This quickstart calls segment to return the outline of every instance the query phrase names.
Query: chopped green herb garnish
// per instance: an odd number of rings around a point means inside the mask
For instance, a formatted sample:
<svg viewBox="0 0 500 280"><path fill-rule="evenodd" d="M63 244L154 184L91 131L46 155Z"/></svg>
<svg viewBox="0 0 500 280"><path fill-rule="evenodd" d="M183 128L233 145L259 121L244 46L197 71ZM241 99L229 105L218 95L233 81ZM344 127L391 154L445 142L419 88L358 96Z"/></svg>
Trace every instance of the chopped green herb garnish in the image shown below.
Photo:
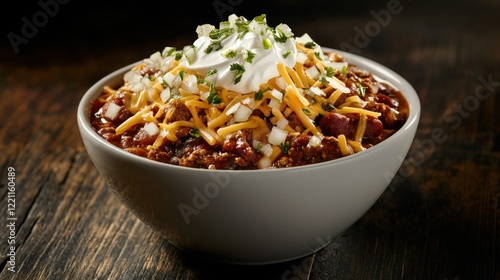
<svg viewBox="0 0 500 280"><path fill-rule="evenodd" d="M221 103L222 102L222 98L218 96L217 95L217 90L216 90L214 85L212 83L210 86L210 92L208 97L207 98L208 103L212 105L216 105Z"/></svg>
<svg viewBox="0 0 500 280"><path fill-rule="evenodd" d="M283 58L285 58L285 59L291 54L291 50L287 51L287 52L283 54Z"/></svg>
<svg viewBox="0 0 500 280"><path fill-rule="evenodd" d="M335 104L327 103L322 103L321 108L322 106L322 109L326 111L330 111L334 109L336 109L334 105Z"/></svg>
<svg viewBox="0 0 500 280"><path fill-rule="evenodd" d="M221 40L229 36L234 33L234 29L232 28L224 28L220 29L215 29L211 30L208 37L214 40Z"/></svg>
<svg viewBox="0 0 500 280"><path fill-rule="evenodd" d="M184 76L185 74L184 70L180 70L182 71L179 71L179 75L181 79L181 81L184 80Z"/></svg>
<svg viewBox="0 0 500 280"><path fill-rule="evenodd" d="M167 57L172 55L176 49L175 47L167 47L169 48L165 48L162 54L162 56Z"/></svg>
<svg viewBox="0 0 500 280"><path fill-rule="evenodd" d="M258 143L256 148L256 152L259 153L261 152L262 144L260 143Z"/></svg>
<svg viewBox="0 0 500 280"><path fill-rule="evenodd" d="M256 101L262 100L264 96L264 94L267 90L268 91L272 89L268 87L266 89L257 91L256 93L255 91L255 97L254 97Z"/></svg>
<svg viewBox="0 0 500 280"><path fill-rule="evenodd" d="M280 147L281 149L284 154L286 154L288 151L290 147L290 142L288 141L286 141L282 143L281 142Z"/></svg>
<svg viewBox="0 0 500 280"><path fill-rule="evenodd" d="M179 52L175 54L175 60L180 60L182 58L183 54L182 52Z"/></svg>
<svg viewBox="0 0 500 280"><path fill-rule="evenodd" d="M341 71L343 75L347 77L347 72L348 74L347 70L347 66L343 66L342 71Z"/></svg>
<svg viewBox="0 0 500 280"><path fill-rule="evenodd" d="M312 42L308 42L304 44L305 47L310 49L314 49L316 45L316 43Z"/></svg>
<svg viewBox="0 0 500 280"><path fill-rule="evenodd" d="M209 71L208 71L206 75L207 76L209 76L217 73L217 69L213 69Z"/></svg>
<svg viewBox="0 0 500 280"><path fill-rule="evenodd" d="M363 86L359 83L357 83L359 94L363 97L365 97L366 92L366 88L368 87Z"/></svg>
<svg viewBox="0 0 500 280"><path fill-rule="evenodd" d="M254 21L255 21L260 24L266 24L266 14L261 14L260 16L256 16L254 19Z"/></svg>
<svg viewBox="0 0 500 280"><path fill-rule="evenodd" d="M213 40L205 50L205 53L209 54L210 53L215 50L216 51L222 48L221 42L218 40Z"/></svg>
<svg viewBox="0 0 500 280"><path fill-rule="evenodd" d="M311 116L311 113L309 109L305 108L302 109L302 110L305 114L309 116L310 114Z"/></svg>
<svg viewBox="0 0 500 280"><path fill-rule="evenodd" d="M272 48L272 44L270 42L267 38L264 38L263 41L263 45L264 49L267 49L265 50Z"/></svg>
<svg viewBox="0 0 500 280"><path fill-rule="evenodd" d="M331 77L334 75L335 71L335 69L333 67L327 66L325 67L324 68L326 72L326 76Z"/></svg>
<svg viewBox="0 0 500 280"><path fill-rule="evenodd" d="M249 21L247 21L244 17L240 17L236 19L235 23L237 30L237 31L239 34L239 38L243 38L243 37L249 30Z"/></svg>
<svg viewBox="0 0 500 280"><path fill-rule="evenodd" d="M315 56L318 60L322 60L320 52L315 52L315 54L314 52Z"/></svg>
<svg viewBox="0 0 500 280"><path fill-rule="evenodd" d="M232 63L230 66L230 71L235 71L235 75L233 80L234 82L234 84L236 84L240 82L243 74L245 71L245 70L244 66L238 63Z"/></svg>
<svg viewBox="0 0 500 280"><path fill-rule="evenodd" d="M189 133L190 135L195 138L199 138L200 136L198 128L194 127L189 131Z"/></svg>
<svg viewBox="0 0 500 280"><path fill-rule="evenodd" d="M325 75L321 74L323 75L320 75L318 78L318 82L319 80L322 84L322 85L326 87L327 85L328 87L328 82Z"/></svg>
<svg viewBox="0 0 500 280"><path fill-rule="evenodd" d="M229 49L224 53L221 55L227 58L234 58L236 55L237 54L235 50L231 50Z"/></svg>
<svg viewBox="0 0 500 280"><path fill-rule="evenodd" d="M253 53L253 52L249 50L245 50L244 55L244 60L249 63L252 63L254 56L255 58L255 53Z"/></svg>

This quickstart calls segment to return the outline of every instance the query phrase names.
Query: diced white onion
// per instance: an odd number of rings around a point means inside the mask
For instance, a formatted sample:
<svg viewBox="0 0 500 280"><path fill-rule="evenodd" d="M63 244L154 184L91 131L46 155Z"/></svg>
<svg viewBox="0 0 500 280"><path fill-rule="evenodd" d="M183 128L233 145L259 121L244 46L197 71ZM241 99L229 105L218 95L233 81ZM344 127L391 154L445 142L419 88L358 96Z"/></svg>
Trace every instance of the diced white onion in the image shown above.
<svg viewBox="0 0 500 280"><path fill-rule="evenodd" d="M320 73L318 69L314 66L311 67L305 70L305 72L310 78L315 79L319 76Z"/></svg>
<svg viewBox="0 0 500 280"><path fill-rule="evenodd" d="M284 130L277 127L273 127L270 133L269 132L268 140L270 144L275 145L279 145L285 142L288 132Z"/></svg>
<svg viewBox="0 0 500 280"><path fill-rule="evenodd" d="M298 51L296 57L296 62L301 63L299 64L304 64L307 60L308 58L306 54L302 52Z"/></svg>
<svg viewBox="0 0 500 280"><path fill-rule="evenodd" d="M176 48L172 47L167 46L167 48L166 46L162 52L162 56L165 57L166 57L168 53L175 51L175 49Z"/></svg>
<svg viewBox="0 0 500 280"><path fill-rule="evenodd" d="M279 77L275 79L275 81L278 87L279 87L284 90L284 88L285 90L287 85L283 77Z"/></svg>
<svg viewBox="0 0 500 280"><path fill-rule="evenodd" d="M321 143L321 138L317 136L313 135L310 140L308 144L310 146L314 147L318 147Z"/></svg>
<svg viewBox="0 0 500 280"><path fill-rule="evenodd" d="M281 129L285 129L286 125L287 126L289 122L286 118L282 118L280 119L276 122L276 126Z"/></svg>
<svg viewBox="0 0 500 280"><path fill-rule="evenodd" d="M325 96L325 95L324 91L317 87L313 86L309 89L309 92L311 92L315 95L320 96Z"/></svg>
<svg viewBox="0 0 500 280"><path fill-rule="evenodd" d="M173 82L176 77L176 76L171 73L166 73L163 77L163 81L167 83L169 86L173 86Z"/></svg>
<svg viewBox="0 0 500 280"><path fill-rule="evenodd" d="M279 109L280 105L281 105L279 101L275 99L271 99L268 105L270 108L275 109Z"/></svg>
<svg viewBox="0 0 500 280"><path fill-rule="evenodd" d="M131 88L132 91L135 92L140 92L145 89L144 84L140 82L136 83L134 83Z"/></svg>
<svg viewBox="0 0 500 280"><path fill-rule="evenodd" d="M285 37L290 37L294 35L291 29L287 24L283 24L281 23L275 28L278 30L281 32L282 32Z"/></svg>
<svg viewBox="0 0 500 280"><path fill-rule="evenodd" d="M124 81L131 84L134 83L138 83L142 77L140 74L134 71L128 71L124 76Z"/></svg>
<svg viewBox="0 0 500 280"><path fill-rule="evenodd" d="M163 102L167 102L170 98L171 94L170 88L166 87L168 88L166 88L161 92L160 97Z"/></svg>
<svg viewBox="0 0 500 280"><path fill-rule="evenodd" d="M152 84L150 79L146 77L144 77L141 79L141 83L147 88L151 87L151 83Z"/></svg>
<svg viewBox="0 0 500 280"><path fill-rule="evenodd" d="M241 101L241 103L250 106L248 107L253 107L254 103L254 99L249 97L246 98Z"/></svg>
<svg viewBox="0 0 500 280"><path fill-rule="evenodd" d="M208 24L202 24L204 25L200 25L196 28L196 32L198 35L198 37L203 37L208 36L210 32L214 29L215 29L215 26Z"/></svg>
<svg viewBox="0 0 500 280"><path fill-rule="evenodd" d="M309 33L304 33L302 36L298 37L296 37L296 42L304 44L310 42L312 42L313 41L311 37L307 34Z"/></svg>
<svg viewBox="0 0 500 280"><path fill-rule="evenodd" d="M274 88L271 92L271 93L274 97L280 101L281 101L283 97L283 93L275 89Z"/></svg>
<svg viewBox="0 0 500 280"><path fill-rule="evenodd" d="M151 122L144 125L144 129L149 136L153 136L158 134L160 131L158 127L155 123Z"/></svg>
<svg viewBox="0 0 500 280"><path fill-rule="evenodd" d="M194 75L188 75L184 80L181 87L186 91L189 93L198 93L199 89L198 91L197 77Z"/></svg>
<svg viewBox="0 0 500 280"><path fill-rule="evenodd" d="M205 78L205 81L211 84L216 84L218 76L218 74L216 73L212 73L211 75L207 75Z"/></svg>
<svg viewBox="0 0 500 280"><path fill-rule="evenodd" d="M272 162L271 161L268 157L263 157L259 160L258 165L260 169L265 169L271 167Z"/></svg>
<svg viewBox="0 0 500 280"><path fill-rule="evenodd" d="M210 92L206 91L208 92L204 92L200 94L200 99L204 100L205 101L207 100L209 95L210 95Z"/></svg>
<svg viewBox="0 0 500 280"><path fill-rule="evenodd" d="M187 59L189 64L192 64L194 60L196 57L196 53L194 48L190 46L184 49L184 55Z"/></svg>
<svg viewBox="0 0 500 280"><path fill-rule="evenodd" d="M273 149L271 145L270 144L266 144L262 146L261 146L260 150L262 154L266 157L268 157L273 153Z"/></svg>
<svg viewBox="0 0 500 280"><path fill-rule="evenodd" d="M227 110L226 110L225 114L229 116L230 115L236 112L241 105L241 103L239 102L235 104Z"/></svg>
<svg viewBox="0 0 500 280"><path fill-rule="evenodd" d="M250 115L252 114L253 110L247 107L248 106L241 105L234 114L234 119L236 122L240 122L247 121Z"/></svg>
<svg viewBox="0 0 500 280"><path fill-rule="evenodd" d="M105 118L112 120L114 120L117 116L121 108L120 106L112 102L111 101L108 105L108 106L104 115Z"/></svg>
<svg viewBox="0 0 500 280"><path fill-rule="evenodd" d="M342 82L336 79L334 79L330 77L326 77L326 79L330 85L334 88L338 89L344 93L349 93L351 92L349 88L342 84Z"/></svg>

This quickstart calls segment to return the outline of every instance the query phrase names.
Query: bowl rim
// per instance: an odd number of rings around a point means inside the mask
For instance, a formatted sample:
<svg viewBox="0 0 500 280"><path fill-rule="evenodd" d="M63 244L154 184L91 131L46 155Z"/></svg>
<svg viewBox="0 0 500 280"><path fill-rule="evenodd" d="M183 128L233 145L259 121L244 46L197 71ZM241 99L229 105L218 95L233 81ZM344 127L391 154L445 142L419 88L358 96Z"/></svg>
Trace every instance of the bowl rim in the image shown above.
<svg viewBox="0 0 500 280"><path fill-rule="evenodd" d="M391 136L380 143L361 152L329 161L292 167L248 170L216 170L188 167L175 165L156 161L130 153L110 143L100 136L92 127L89 121L88 111L91 101L98 96L98 92L102 91L103 87L123 76L128 70L142 62L142 60L135 62L120 68L108 74L97 81L84 93L79 102L77 109L77 121L81 136L85 133L93 139L121 158L136 162L142 165L146 164L152 167L167 168L177 169L181 171L213 172L237 173L241 172L250 173L277 172L291 172L299 170L304 170L321 168L326 166L331 167L351 161L355 161L367 157L388 145L391 145L398 141L405 134L412 133L412 128L418 125L420 119L421 107L419 96L411 84L399 74L385 66L375 61L362 56L327 47L322 47L323 50L329 52L333 51L343 56L348 63L359 66L363 70L370 69L369 72L393 84L396 84L396 88L401 91L409 105L409 115L407 120L403 126Z"/></svg>

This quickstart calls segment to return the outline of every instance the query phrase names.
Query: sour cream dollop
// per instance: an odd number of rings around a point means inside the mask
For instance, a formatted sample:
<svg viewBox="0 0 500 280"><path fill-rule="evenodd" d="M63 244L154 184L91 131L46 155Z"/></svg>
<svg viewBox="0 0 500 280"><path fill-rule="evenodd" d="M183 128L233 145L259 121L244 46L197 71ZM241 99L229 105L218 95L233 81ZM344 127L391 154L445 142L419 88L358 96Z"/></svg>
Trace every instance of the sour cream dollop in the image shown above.
<svg viewBox="0 0 500 280"><path fill-rule="evenodd" d="M280 24L275 29L268 26L264 15L257 17L250 21L241 16L231 15L226 22L221 22L219 29L207 24L197 27L198 38L191 46L184 50L184 55L181 62L186 69L195 71L205 76L217 86L241 93L246 93L258 91L260 85L279 75L277 68L278 63L282 63L286 66L293 67L296 61L297 50L291 29L285 24Z"/></svg>

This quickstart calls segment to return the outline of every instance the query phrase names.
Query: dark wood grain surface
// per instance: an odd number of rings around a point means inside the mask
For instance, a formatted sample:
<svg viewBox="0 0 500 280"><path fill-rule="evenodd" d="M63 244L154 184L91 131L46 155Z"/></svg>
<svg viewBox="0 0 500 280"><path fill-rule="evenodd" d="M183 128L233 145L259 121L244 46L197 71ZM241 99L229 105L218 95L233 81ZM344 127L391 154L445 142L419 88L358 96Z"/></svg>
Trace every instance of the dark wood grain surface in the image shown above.
<svg viewBox="0 0 500 280"><path fill-rule="evenodd" d="M122 1L118 4L105 4L95 1L58 1L53 0L18 4L15 8L4 9L0 52L0 279L438 279L443 280L500 279L500 186L499 182L500 142L499 103L500 79L500 3L496 1L458 1L440 4L436 1L384 0L334 3L320 0L302 1L213 1L200 5L204 13L198 14L186 3ZM411 150L394 180L376 203L358 222L334 239L330 245L313 255L285 263L262 266L234 266L198 259L179 251L131 214L110 191L90 160L82 144L76 124L76 109L80 98L93 83L113 70L146 57L167 45L181 47L194 41L196 25L208 22L215 23L232 12L251 18L262 13L267 13L270 25L287 22L296 34L309 33L320 45L351 51L388 66L406 78L418 92L422 105L421 121ZM15 208L9 206L9 198L15 198ZM26 22L37 23L30 31Z"/></svg>

